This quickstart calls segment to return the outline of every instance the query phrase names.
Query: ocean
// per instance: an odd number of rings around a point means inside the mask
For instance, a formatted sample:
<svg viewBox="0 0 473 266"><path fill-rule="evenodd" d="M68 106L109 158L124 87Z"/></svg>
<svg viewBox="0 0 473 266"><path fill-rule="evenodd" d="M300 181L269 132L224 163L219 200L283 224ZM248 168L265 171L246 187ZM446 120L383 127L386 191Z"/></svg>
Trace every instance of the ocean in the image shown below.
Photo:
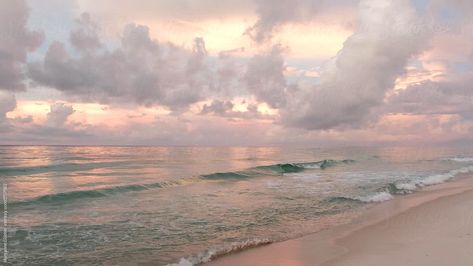
<svg viewBox="0 0 473 266"><path fill-rule="evenodd" d="M410 193L414 193L422 187L447 182L462 173L473 172L473 147L390 147L312 148L290 147L138 147L84 146L0 146L0 179L7 191L8 221L8 262L13 265L191 265L208 261L231 252L306 235L347 221L371 205Z"/></svg>

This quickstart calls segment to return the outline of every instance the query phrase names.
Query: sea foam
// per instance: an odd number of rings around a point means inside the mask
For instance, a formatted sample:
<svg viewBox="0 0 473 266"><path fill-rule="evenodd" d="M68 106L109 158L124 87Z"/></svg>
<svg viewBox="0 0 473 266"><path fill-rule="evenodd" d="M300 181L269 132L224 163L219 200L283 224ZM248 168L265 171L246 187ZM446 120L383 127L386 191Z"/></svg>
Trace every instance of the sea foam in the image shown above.
<svg viewBox="0 0 473 266"><path fill-rule="evenodd" d="M473 158L469 157L453 157L455 158L451 158L448 160L459 162L473 162Z"/></svg>
<svg viewBox="0 0 473 266"><path fill-rule="evenodd" d="M468 173L473 172L473 165L471 166L464 167L457 169L455 169L445 173L435 174L428 176L424 178L411 181L407 181L396 183L392 183L388 184L384 190L367 196L357 197L339 197L331 198L330 201L339 200L345 200L358 201L368 203L382 202L390 200L394 198L394 195L400 195L412 193L421 188L427 186L435 185L447 182L456 176L460 174L464 174Z"/></svg>
<svg viewBox="0 0 473 266"><path fill-rule="evenodd" d="M376 202L382 202L387 201L393 199L393 195L386 191L382 191L384 192L375 193L375 194L364 197L360 197L359 200L363 202L371 203Z"/></svg>
<svg viewBox="0 0 473 266"><path fill-rule="evenodd" d="M223 256L227 254L236 252L255 247L265 245L272 243L269 239L258 239L250 239L245 241L237 242L232 243L227 245L223 245L222 247L214 248L208 250L197 254L193 256L185 258L181 258L178 263L168 264L168 266L189 266L198 265L203 263L207 263L216 258Z"/></svg>

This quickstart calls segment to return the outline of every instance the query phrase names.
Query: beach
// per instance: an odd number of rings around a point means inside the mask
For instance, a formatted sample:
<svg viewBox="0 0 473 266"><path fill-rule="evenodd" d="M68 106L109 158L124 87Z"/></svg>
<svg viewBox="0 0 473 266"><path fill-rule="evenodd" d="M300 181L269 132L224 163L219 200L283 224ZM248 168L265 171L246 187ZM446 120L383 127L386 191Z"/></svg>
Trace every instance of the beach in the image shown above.
<svg viewBox="0 0 473 266"><path fill-rule="evenodd" d="M244 251L217 259L207 264L212 266L221 265L473 265L473 176L465 175L451 182L425 188L417 193L404 196L399 196L390 201L375 205L350 223L300 238L286 241Z"/></svg>

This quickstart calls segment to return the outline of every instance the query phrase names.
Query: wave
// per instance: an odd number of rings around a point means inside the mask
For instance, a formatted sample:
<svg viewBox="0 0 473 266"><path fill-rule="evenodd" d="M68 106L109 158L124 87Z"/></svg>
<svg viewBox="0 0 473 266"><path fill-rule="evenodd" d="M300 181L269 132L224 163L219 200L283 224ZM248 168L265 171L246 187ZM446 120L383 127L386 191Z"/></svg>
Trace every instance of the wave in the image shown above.
<svg viewBox="0 0 473 266"><path fill-rule="evenodd" d="M335 197L331 197L325 200L325 202L332 203L345 203L343 202L352 203L369 203L382 202L387 201L393 199L394 196L387 191L380 191L382 192L377 192L373 194L365 196L354 197L340 196Z"/></svg>
<svg viewBox="0 0 473 266"><path fill-rule="evenodd" d="M249 175L242 172L226 172L224 173L216 173L205 175L201 175L202 178L207 179L213 180L214 179L243 179L251 177Z"/></svg>
<svg viewBox="0 0 473 266"><path fill-rule="evenodd" d="M355 160L339 160L341 161L335 160L324 160L318 163L321 163L320 166L321 169L324 169L341 164L350 164L355 162Z"/></svg>
<svg viewBox="0 0 473 266"><path fill-rule="evenodd" d="M356 203L361 203L362 201L356 198L347 197L343 196L337 196L333 197L330 197L324 200L324 202L329 203L335 203L335 204L347 202Z"/></svg>
<svg viewBox="0 0 473 266"><path fill-rule="evenodd" d="M391 194L394 195L402 195L409 194L413 192L417 189L417 186L416 185L409 182L397 182L395 183L390 183L386 186L385 190Z"/></svg>
<svg viewBox="0 0 473 266"><path fill-rule="evenodd" d="M386 191L393 195L399 195L412 193L423 187L427 186L436 185L447 182L448 181L460 174L465 174L473 171L473 166L468 166L456 169L455 169L445 173L436 174L430 175L424 178L410 181L406 181L387 184Z"/></svg>
<svg viewBox="0 0 473 266"><path fill-rule="evenodd" d="M394 196L387 191L381 191L383 192L378 192L364 197L360 197L359 200L363 202L369 203L380 202L388 201L394 198Z"/></svg>
<svg viewBox="0 0 473 266"><path fill-rule="evenodd" d="M291 173L300 172L304 170L305 169L303 165L302 164L290 163L287 163L283 164L279 164L264 166L259 166L254 169L260 170L278 173Z"/></svg>
<svg viewBox="0 0 473 266"><path fill-rule="evenodd" d="M14 176L32 174L37 174L51 172L68 172L88 170L100 168L105 168L116 167L120 166L129 165L133 163L138 163L142 164L146 162L150 163L154 163L157 161L151 160L147 161L121 161L101 162L79 163L65 163L57 164L43 165L20 167L0 167L0 174L4 176Z"/></svg>
<svg viewBox="0 0 473 266"><path fill-rule="evenodd" d="M60 204L62 203L80 199L85 199L105 197L110 195L127 192L140 191L153 189L166 187L172 185L170 182L162 182L160 183L140 184L120 186L90 190L85 190L73 191L51 194L45 195L38 197L22 201L18 201L9 203L9 205L15 206L32 205L40 203L41 204Z"/></svg>
<svg viewBox="0 0 473 266"><path fill-rule="evenodd" d="M216 173L204 175L201 175L201 178L214 180L217 179L244 179L253 177L257 176L268 175L281 174L296 173L304 171L310 169L324 169L335 166L341 164L347 164L355 162L354 160L324 160L320 161L314 162L290 163L285 163L262 166L258 166L242 171L230 172Z"/></svg>
<svg viewBox="0 0 473 266"><path fill-rule="evenodd" d="M295 173L303 171L309 169L324 169L335 166L341 164L345 164L354 163L354 160L335 160L328 159L320 161L312 162L290 163L277 164L265 166L258 166L249 170L260 170L273 172L278 173Z"/></svg>
<svg viewBox="0 0 473 266"><path fill-rule="evenodd" d="M449 158L449 160L457 162L473 162L473 158L469 157L455 157L453 158Z"/></svg>
<svg viewBox="0 0 473 266"><path fill-rule="evenodd" d="M460 174L465 174L473 171L473 166L468 166L452 170L448 172L439 174L435 174L428 176L425 178L412 181L408 182L396 183L394 185L396 189L407 191L414 191L422 187L440 184L448 181L456 176Z"/></svg>
<svg viewBox="0 0 473 266"><path fill-rule="evenodd" d="M460 174L465 174L473 171L473 166L467 166L444 173L431 175L421 179L410 181L402 181L388 184L372 194L365 196L358 196L354 197L344 196L330 197L324 201L330 203L355 202L366 203L382 202L387 201L393 199L397 195L403 195L413 193L422 187L440 184L448 181Z"/></svg>
<svg viewBox="0 0 473 266"><path fill-rule="evenodd" d="M167 266L189 266L198 265L210 262L210 261L222 256L227 255L231 253L239 252L247 249L270 244L273 242L268 239L249 239L249 240L238 242L236 242L216 248L213 248L190 257L185 258L181 258L178 263L170 264Z"/></svg>
<svg viewBox="0 0 473 266"><path fill-rule="evenodd" d="M177 181L172 181L148 184L137 184L88 190L82 190L65 192L45 195L38 197L22 201L12 202L11 205L28 205L42 203L52 204L61 203L84 198L96 198L105 197L114 194L126 192L147 190L183 184L190 180L195 181L194 177ZM333 166L338 163L346 163L350 160L339 161L329 160L322 160L324 161L310 163L278 164L267 166L260 166L248 169L247 171L234 172L214 173L200 176L201 178L210 180L231 179L242 179L254 177L260 175L292 173L323 166L329 164ZM78 169L72 169L79 166L82 170L97 167L104 167L114 165L122 162L113 162L109 163L73 164L50 165L46 166L7 168L0 168L0 173L4 174L6 173L15 174L20 172L23 173L39 172L53 169L56 171L72 171Z"/></svg>

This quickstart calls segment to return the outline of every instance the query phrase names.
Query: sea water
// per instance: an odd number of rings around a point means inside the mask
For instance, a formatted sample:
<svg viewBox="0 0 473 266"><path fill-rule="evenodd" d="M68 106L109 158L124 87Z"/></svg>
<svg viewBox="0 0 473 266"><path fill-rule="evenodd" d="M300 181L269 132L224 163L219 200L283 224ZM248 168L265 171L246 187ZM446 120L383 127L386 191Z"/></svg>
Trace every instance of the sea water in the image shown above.
<svg viewBox="0 0 473 266"><path fill-rule="evenodd" d="M473 172L473 148L463 147L410 148L406 147L370 148L230 147L140 147L36 146L0 146L0 182L7 187L8 225L8 262L14 265L162 265L172 264L191 265L208 261L231 252L305 235L332 226L349 221L350 217L367 206L417 191L421 187L450 181L460 174Z"/></svg>

